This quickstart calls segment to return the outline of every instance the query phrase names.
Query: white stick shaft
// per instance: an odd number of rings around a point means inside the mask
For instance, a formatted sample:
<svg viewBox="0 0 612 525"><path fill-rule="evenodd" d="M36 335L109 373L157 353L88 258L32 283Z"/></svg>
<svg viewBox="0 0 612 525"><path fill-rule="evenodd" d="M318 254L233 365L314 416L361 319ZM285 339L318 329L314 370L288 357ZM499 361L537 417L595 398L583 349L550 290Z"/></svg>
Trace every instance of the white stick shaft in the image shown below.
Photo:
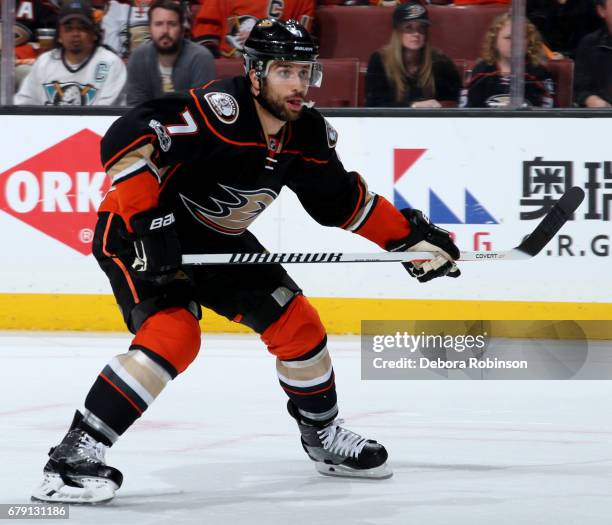
<svg viewBox="0 0 612 525"><path fill-rule="evenodd" d="M346 253L332 252L330 253L264 253L232 254L226 253L218 254L184 254L182 260L183 264L190 265L233 264L275 264L279 263L286 264L305 263L309 264L318 263L341 263L408 262L418 260L430 260L434 254L427 252L392 252L370 253ZM516 260L529 259L530 255L515 249L503 251L462 251L459 261L483 261Z"/></svg>

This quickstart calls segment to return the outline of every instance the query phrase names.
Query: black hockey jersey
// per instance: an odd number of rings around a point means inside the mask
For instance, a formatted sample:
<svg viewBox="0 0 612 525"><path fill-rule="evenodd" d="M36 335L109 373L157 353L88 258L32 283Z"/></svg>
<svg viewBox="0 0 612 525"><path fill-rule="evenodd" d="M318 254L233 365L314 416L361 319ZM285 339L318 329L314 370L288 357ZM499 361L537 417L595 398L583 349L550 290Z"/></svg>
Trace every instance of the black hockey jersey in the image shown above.
<svg viewBox="0 0 612 525"><path fill-rule="evenodd" d="M135 108L112 124L102 142L102 161L113 182L99 210L120 214L128 226L131 215L160 204L174 208L183 248L197 247L190 239L204 236L219 240L241 235L256 218L273 202L285 185L293 190L308 213L321 224L354 230L365 220L376 199L358 174L344 169L335 151L337 135L332 126L314 109L305 109L298 120L286 124L277 137L266 138L256 112L255 105L245 76L210 82L201 88L151 101Z"/></svg>
<svg viewBox="0 0 612 525"><path fill-rule="evenodd" d="M510 77L501 73L495 64L489 64L480 60L473 69L471 78L466 88L462 93L459 107L506 107L510 102ZM547 70L543 66L525 65L525 101L529 106L549 108L553 107L554 84Z"/></svg>

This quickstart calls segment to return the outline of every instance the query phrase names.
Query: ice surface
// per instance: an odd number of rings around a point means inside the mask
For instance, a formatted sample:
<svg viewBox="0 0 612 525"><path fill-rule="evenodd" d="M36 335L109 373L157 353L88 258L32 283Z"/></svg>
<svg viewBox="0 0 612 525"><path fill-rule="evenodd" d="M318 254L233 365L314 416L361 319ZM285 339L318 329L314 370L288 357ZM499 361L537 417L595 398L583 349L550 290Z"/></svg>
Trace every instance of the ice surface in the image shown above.
<svg viewBox="0 0 612 525"><path fill-rule="evenodd" d="M331 336L329 346L334 361L342 416L347 427L385 443L396 475L390 480L370 481L329 478L318 475L300 447L296 425L285 412L285 397L276 380L274 360L255 336L205 335L202 352L187 372L172 382L148 411L107 454L108 462L123 471L126 480L112 503L99 507L72 507L69 524L285 524L422 524L429 525L604 524L612 521L612 381L361 381L358 338ZM76 408L80 408L93 379L111 357L127 350L128 335L1 333L0 338L0 467L0 503L28 503L32 487L38 483L49 447L60 441Z"/></svg>

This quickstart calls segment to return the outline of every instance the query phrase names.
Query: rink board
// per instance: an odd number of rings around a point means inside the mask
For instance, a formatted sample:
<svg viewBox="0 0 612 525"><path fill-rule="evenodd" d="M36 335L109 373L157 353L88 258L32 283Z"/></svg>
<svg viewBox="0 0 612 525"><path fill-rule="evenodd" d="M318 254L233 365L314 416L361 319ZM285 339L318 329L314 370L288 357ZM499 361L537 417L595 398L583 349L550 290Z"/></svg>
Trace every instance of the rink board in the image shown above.
<svg viewBox="0 0 612 525"><path fill-rule="evenodd" d="M539 217L567 186L578 185L587 191L587 198L574 217L543 254L527 262L465 263L461 279L442 279L418 286L398 264L302 265L287 267L319 309L331 333L357 333L360 319L612 319L612 275L609 270L612 230L612 160L605 140L608 118L382 118L330 117L330 121L339 132L338 153L347 168L362 173L371 188L397 205L423 209L434 221L453 232L461 250L511 248L538 223ZM5 250L0 265L0 329L121 330L123 326L106 281L89 251L96 206L108 185L98 159L99 139L116 116L2 115L0 133L4 146L0 166L0 223ZM369 241L343 231L320 227L302 210L295 196L287 189L251 228L270 251L378 251ZM203 325L209 331L236 331L242 328L207 312Z"/></svg>

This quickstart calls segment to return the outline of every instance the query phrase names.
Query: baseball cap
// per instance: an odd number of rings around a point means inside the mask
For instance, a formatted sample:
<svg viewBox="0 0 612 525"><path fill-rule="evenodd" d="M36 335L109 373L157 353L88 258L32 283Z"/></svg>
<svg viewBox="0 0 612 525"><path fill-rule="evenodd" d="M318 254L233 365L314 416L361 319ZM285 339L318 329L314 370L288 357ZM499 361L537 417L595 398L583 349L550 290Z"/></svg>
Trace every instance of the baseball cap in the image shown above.
<svg viewBox="0 0 612 525"><path fill-rule="evenodd" d="M428 16L426 8L421 3L414 1L412 1L407 3L398 5L395 9L393 15L393 23L394 27L398 27L402 22L418 21L430 25L431 23Z"/></svg>
<svg viewBox="0 0 612 525"><path fill-rule="evenodd" d="M58 16L59 24L65 23L72 19L77 19L81 20L88 25L92 27L96 26L93 8L88 0L66 0L61 5Z"/></svg>

